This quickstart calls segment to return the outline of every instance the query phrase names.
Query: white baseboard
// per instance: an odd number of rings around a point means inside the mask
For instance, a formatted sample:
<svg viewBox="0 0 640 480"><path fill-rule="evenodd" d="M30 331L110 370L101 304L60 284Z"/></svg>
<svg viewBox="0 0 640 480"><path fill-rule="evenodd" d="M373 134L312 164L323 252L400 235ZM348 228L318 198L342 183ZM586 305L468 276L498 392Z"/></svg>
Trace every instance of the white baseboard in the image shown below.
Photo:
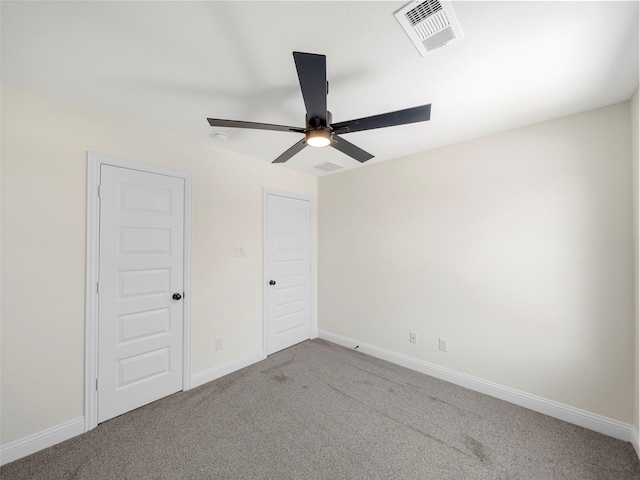
<svg viewBox="0 0 640 480"><path fill-rule="evenodd" d="M638 432L634 426L632 426L631 429L631 442L640 460L640 437Z"/></svg>
<svg viewBox="0 0 640 480"><path fill-rule="evenodd" d="M77 418L23 438L9 443L5 445L0 446L0 465L4 465L13 461L54 445L84 433L85 423L84 417Z"/></svg>
<svg viewBox="0 0 640 480"><path fill-rule="evenodd" d="M0 465L6 464L81 434L85 432L85 420L83 416L75 419L9 443L0 447ZM217 367L195 374L191 378L191 389L250 365L260 361L267 357L260 351L226 363Z"/></svg>
<svg viewBox="0 0 640 480"><path fill-rule="evenodd" d="M319 338L350 348L358 347L358 351L390 362L467 388L529 409L618 439L633 443L638 453L638 440L637 431L634 444L632 431L635 430L631 425L580 409L481 379L388 350L325 331L319 329Z"/></svg>
<svg viewBox="0 0 640 480"><path fill-rule="evenodd" d="M191 387L192 389L231 373L263 360L266 359L266 355L261 351L259 351L231 361L218 366L192 375L191 380Z"/></svg>

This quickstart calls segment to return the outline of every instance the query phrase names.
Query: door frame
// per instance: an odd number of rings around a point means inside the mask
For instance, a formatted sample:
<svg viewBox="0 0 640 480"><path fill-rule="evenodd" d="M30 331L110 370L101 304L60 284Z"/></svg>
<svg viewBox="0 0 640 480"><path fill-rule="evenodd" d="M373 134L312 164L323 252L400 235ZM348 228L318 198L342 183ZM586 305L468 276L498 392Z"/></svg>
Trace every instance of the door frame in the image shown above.
<svg viewBox="0 0 640 480"><path fill-rule="evenodd" d="M191 359L191 297L192 221L192 193L191 173L89 151L87 157L87 198L85 308L85 347L84 370L84 422L85 432L97 427L98 399L96 384L98 373L98 297L97 288L99 277L99 233L100 217L99 188L101 165L107 165L180 178L184 180L184 259L183 282L184 287L183 318L182 390L186 391L190 389Z"/></svg>
<svg viewBox="0 0 640 480"><path fill-rule="evenodd" d="M311 267L310 276L310 319L311 325L310 338L318 338L318 328L316 318L316 270L317 264L315 227L314 218L314 206L313 197L307 195L278 190L265 187L263 189L263 298L263 355L266 359L268 350L267 311L267 287L269 279L267 275L267 255L268 243L267 245L268 206L267 201L268 195L274 195L299 200L308 201L310 206L309 232L310 238L310 244L309 242Z"/></svg>

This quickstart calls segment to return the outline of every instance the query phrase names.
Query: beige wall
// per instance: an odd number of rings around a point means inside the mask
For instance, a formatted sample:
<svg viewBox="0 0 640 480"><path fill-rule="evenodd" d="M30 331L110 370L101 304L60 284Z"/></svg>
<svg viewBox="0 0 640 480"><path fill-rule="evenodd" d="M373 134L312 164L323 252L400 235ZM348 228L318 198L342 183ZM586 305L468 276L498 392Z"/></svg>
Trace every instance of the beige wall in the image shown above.
<svg viewBox="0 0 640 480"><path fill-rule="evenodd" d="M632 155L633 173L632 177L633 199L633 211L634 278L635 310L634 314L635 322L635 359L634 363L635 369L634 381L635 386L634 390L635 394L634 407L634 424L636 432L640 432L640 278L639 273L640 251L640 214L639 201L640 179L639 154L640 141L639 137L640 131L639 119L640 103L639 93L640 89L636 89L635 93L630 100L632 144Z"/></svg>
<svg viewBox="0 0 640 480"><path fill-rule="evenodd" d="M631 140L628 102L416 155L324 177L319 180L319 329L628 423L633 421L634 330L633 311ZM449 339L449 353L438 351L438 337ZM409 343L409 331L417 332L418 344Z"/></svg>
<svg viewBox="0 0 640 480"><path fill-rule="evenodd" d="M637 163L637 95L634 110L622 104L323 178L319 182L320 325L322 329L619 420L638 425L638 374L633 352L640 328L634 333L632 249L632 216L631 157ZM193 179L192 373L198 373L262 349L262 187L269 187L317 197L317 179L180 138L11 89L2 88L2 216L1 445L83 416L83 386L86 152L90 150L192 172ZM248 250L248 257L232 257L232 246L241 242ZM437 351L438 336L450 340L449 354ZM225 349L214 351L213 338L225 337ZM410 329L419 333L416 346L407 342Z"/></svg>
<svg viewBox="0 0 640 480"><path fill-rule="evenodd" d="M192 372L197 373L262 350L262 191L267 187L317 197L317 179L277 166L249 159L164 133L7 88L2 89L2 333L1 353L2 377L1 419L3 444L83 416L86 172L87 150L188 171L193 177L192 368ZM248 250L248 257L232 257L233 244L242 244ZM224 337L224 350L214 351L214 337Z"/></svg>

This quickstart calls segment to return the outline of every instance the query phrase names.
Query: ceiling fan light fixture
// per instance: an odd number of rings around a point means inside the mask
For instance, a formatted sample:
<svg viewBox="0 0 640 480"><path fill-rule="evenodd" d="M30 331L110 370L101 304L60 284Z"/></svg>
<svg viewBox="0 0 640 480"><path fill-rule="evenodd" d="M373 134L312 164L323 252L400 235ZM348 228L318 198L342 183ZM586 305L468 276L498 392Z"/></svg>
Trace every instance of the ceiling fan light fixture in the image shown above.
<svg viewBox="0 0 640 480"><path fill-rule="evenodd" d="M306 141L307 145L314 147L325 147L331 144L331 133L328 129L322 128L312 129L306 132Z"/></svg>

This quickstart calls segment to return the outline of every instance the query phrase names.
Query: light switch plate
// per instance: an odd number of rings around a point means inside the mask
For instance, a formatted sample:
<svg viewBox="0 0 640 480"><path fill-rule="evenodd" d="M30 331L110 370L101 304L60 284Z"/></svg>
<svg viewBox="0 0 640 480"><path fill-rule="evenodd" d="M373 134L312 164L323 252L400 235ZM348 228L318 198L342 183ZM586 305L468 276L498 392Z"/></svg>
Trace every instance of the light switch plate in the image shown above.
<svg viewBox="0 0 640 480"><path fill-rule="evenodd" d="M245 247L244 246L236 245L235 247L234 245L233 254L235 256L247 256L247 252Z"/></svg>

